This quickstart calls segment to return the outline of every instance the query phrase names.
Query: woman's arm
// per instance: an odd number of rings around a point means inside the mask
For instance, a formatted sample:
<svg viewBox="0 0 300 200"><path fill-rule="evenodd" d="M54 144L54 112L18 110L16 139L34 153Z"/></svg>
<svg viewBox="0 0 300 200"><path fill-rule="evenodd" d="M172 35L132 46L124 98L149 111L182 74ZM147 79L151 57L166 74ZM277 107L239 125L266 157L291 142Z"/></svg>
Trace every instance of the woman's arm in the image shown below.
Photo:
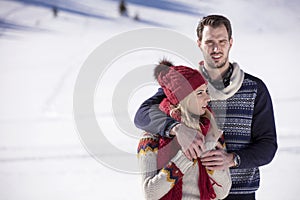
<svg viewBox="0 0 300 200"><path fill-rule="evenodd" d="M169 163L159 170L157 170L157 159L158 143L158 139L155 139L152 135L147 137L143 137L140 141L138 149L138 157L142 178L143 194L144 192L145 199L159 199L169 192L169 191L183 176L187 169L193 165L193 162L187 159L184 155L180 149L174 158L172 158Z"/></svg>

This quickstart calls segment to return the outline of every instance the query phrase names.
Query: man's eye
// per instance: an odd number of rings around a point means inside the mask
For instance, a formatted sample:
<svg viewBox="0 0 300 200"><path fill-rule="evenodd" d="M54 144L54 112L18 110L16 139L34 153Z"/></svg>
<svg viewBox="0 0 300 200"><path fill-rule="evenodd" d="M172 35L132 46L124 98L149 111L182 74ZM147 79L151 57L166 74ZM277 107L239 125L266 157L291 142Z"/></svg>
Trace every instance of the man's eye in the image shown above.
<svg viewBox="0 0 300 200"><path fill-rule="evenodd" d="M226 45L227 41L225 40L224 40L219 43L222 45Z"/></svg>
<svg viewBox="0 0 300 200"><path fill-rule="evenodd" d="M207 42L205 43L209 46L213 46L214 43L212 42Z"/></svg>

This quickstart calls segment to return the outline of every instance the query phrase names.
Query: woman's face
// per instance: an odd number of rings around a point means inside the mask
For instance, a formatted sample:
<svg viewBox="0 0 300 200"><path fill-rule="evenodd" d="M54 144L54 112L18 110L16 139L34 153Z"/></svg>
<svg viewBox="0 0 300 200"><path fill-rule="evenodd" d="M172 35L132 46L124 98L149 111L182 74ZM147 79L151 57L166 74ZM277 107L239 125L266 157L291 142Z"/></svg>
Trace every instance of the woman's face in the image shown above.
<svg viewBox="0 0 300 200"><path fill-rule="evenodd" d="M205 111L209 101L210 101L210 97L208 93L207 85L205 84L203 84L195 90L194 90L190 99L188 103L188 111L196 115L201 115L205 114Z"/></svg>

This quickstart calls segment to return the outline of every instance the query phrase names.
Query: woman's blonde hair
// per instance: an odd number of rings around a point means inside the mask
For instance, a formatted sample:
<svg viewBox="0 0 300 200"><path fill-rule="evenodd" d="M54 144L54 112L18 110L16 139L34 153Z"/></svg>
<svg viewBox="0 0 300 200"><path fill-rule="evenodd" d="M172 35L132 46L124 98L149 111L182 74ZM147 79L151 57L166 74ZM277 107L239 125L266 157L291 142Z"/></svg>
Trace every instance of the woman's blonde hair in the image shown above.
<svg viewBox="0 0 300 200"><path fill-rule="evenodd" d="M181 117L181 123L185 124L186 126L197 130L201 132L202 132L200 126L200 117L204 117L209 119L210 121L211 128L209 129L214 132L218 130L218 128L214 117L212 113L207 109L206 109L204 114L200 116L197 116L189 111L188 109L189 103L192 98L196 98L195 94L192 92L182 100L180 101L178 105L170 110L170 116L174 115L174 114L179 112Z"/></svg>

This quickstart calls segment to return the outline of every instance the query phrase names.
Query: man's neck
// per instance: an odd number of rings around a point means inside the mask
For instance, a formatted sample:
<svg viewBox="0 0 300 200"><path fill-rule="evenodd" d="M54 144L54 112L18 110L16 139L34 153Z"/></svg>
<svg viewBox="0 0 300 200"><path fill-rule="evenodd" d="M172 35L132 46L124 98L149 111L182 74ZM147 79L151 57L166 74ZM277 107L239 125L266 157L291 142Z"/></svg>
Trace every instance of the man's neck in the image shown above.
<svg viewBox="0 0 300 200"><path fill-rule="evenodd" d="M212 81L213 80L219 80L223 79L224 74L228 71L229 67L229 62L227 63L222 67L220 68L214 68L206 67L204 64L205 70L206 70L208 74Z"/></svg>

